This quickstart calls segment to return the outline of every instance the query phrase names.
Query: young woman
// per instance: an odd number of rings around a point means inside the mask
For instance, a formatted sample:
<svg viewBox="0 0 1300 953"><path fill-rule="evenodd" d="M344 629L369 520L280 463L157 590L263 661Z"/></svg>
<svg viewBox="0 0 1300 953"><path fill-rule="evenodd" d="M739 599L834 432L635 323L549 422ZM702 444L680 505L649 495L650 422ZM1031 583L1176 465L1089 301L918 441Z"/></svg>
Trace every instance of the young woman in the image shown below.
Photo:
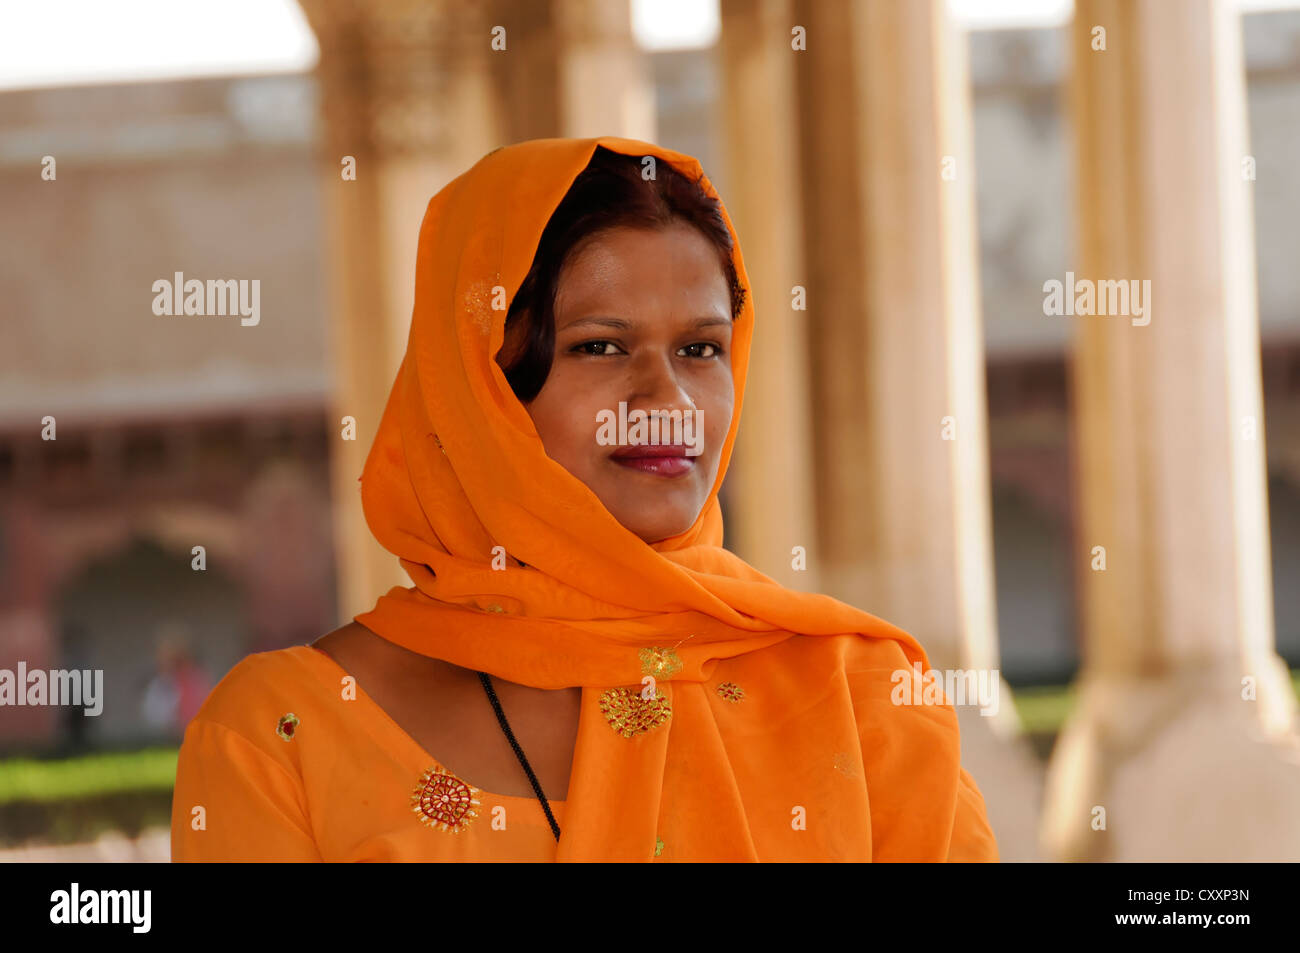
<svg viewBox="0 0 1300 953"><path fill-rule="evenodd" d="M415 305L408 347L360 481L369 527L414 581L314 644L249 656L224 678L186 730L172 811L175 860L996 861L997 851L978 788L961 766L957 720L950 704L891 704L897 678L928 658L910 634L838 600L785 589L723 548L718 492L736 439L754 318L744 267L731 221L696 159L649 143L605 137L529 141L493 151L431 199L419 239Z"/></svg>

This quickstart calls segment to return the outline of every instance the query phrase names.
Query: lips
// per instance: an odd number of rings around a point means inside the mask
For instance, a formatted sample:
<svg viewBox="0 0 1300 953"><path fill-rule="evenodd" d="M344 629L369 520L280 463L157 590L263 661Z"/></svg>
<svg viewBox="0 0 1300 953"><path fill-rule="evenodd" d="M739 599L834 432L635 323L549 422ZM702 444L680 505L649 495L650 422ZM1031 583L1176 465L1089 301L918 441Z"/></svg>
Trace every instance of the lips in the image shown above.
<svg viewBox="0 0 1300 953"><path fill-rule="evenodd" d="M687 448L684 444L648 444L622 447L610 455L617 458L638 457L685 457Z"/></svg>
<svg viewBox="0 0 1300 953"><path fill-rule="evenodd" d="M666 476L677 476L691 471L695 465L695 459L686 453L687 447L682 444L659 444L623 447L611 454L610 458L619 465L655 475Z"/></svg>

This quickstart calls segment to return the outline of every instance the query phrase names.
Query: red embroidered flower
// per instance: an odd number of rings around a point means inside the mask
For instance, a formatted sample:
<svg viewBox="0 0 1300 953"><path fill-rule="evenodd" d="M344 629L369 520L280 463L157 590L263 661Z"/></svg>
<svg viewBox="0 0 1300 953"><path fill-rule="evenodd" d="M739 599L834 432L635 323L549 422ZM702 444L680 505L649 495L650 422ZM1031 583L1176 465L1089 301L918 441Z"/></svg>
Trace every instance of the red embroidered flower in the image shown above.
<svg viewBox="0 0 1300 953"><path fill-rule="evenodd" d="M277 728L277 735L285 741L291 741L295 737L296 729L300 723L300 719L292 713L288 713L280 719Z"/></svg>
<svg viewBox="0 0 1300 953"><path fill-rule="evenodd" d="M423 775L411 798L414 812L418 814L422 823L449 832L458 832L463 830L478 816L475 808L479 806L478 790L455 776L436 768L430 768Z"/></svg>

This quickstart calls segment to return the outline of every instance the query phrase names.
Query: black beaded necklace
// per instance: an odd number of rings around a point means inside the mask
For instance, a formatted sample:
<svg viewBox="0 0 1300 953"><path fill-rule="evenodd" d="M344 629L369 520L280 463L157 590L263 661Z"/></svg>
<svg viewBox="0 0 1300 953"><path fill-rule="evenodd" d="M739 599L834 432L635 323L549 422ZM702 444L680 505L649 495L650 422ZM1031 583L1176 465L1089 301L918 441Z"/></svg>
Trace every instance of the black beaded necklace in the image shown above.
<svg viewBox="0 0 1300 953"><path fill-rule="evenodd" d="M505 735L511 745L525 772L545 813L557 842L560 838L560 830L538 780L511 729L495 692L489 674L479 671L479 678L490 701Z"/></svg>

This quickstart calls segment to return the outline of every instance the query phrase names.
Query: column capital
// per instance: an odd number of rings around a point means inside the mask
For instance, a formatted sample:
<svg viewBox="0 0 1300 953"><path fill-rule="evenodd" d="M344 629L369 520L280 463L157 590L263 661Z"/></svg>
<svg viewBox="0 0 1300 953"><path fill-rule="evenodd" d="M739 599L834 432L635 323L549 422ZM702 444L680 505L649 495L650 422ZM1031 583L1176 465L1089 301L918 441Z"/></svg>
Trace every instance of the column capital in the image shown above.
<svg viewBox="0 0 1300 953"><path fill-rule="evenodd" d="M431 153L446 150L454 133L447 106L456 74L489 49L490 28L487 4L477 1L452 3L441 0L399 0L378 4L349 0L301 0L302 8L318 40L321 52L317 75L322 87L321 103L330 150L344 153Z"/></svg>

